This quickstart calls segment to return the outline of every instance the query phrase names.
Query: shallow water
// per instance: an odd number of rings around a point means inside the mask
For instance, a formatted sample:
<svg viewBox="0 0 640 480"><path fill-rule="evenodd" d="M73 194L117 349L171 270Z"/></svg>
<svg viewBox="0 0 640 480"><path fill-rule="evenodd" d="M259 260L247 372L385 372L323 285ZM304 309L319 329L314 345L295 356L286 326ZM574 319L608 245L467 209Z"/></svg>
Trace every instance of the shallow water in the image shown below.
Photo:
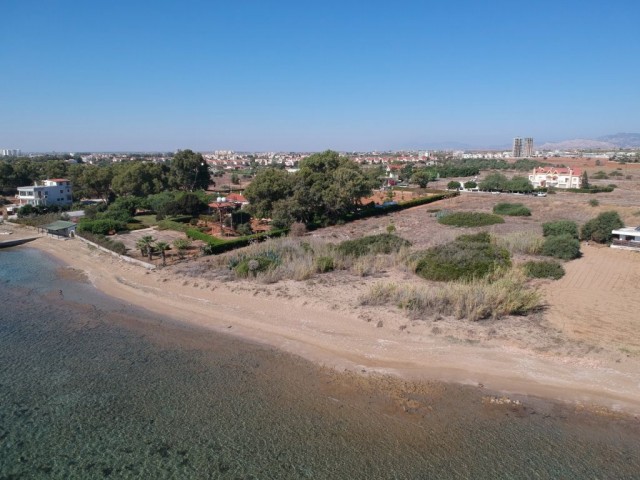
<svg viewBox="0 0 640 480"><path fill-rule="evenodd" d="M315 479L464 478L640 478L640 428L635 420L617 416L601 417L537 399L525 399L525 406L485 404L482 390L437 383L412 386L395 380L361 377L324 370L294 356L224 335L188 328L101 295L88 284L79 282L46 256L31 248L17 247L0 253L0 478L311 478Z"/></svg>

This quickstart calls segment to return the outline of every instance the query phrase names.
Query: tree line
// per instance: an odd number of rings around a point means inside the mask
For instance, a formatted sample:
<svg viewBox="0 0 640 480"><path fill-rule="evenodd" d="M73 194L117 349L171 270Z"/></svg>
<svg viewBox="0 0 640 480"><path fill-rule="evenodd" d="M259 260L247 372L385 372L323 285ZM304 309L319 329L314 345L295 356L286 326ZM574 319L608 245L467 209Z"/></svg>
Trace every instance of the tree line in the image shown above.
<svg viewBox="0 0 640 480"><path fill-rule="evenodd" d="M211 181L211 175L202 155L189 150L182 150L171 159L163 163L154 163L141 160L135 160L103 165L91 165L79 163L70 163L63 159L47 159L43 161L36 161L26 158L0 161L0 194L11 195L15 193L18 187L31 185L35 182L50 178L67 178L73 183L75 198L100 198L108 202L112 201L118 196L137 196L142 197L159 193L169 189L191 192L208 187Z"/></svg>

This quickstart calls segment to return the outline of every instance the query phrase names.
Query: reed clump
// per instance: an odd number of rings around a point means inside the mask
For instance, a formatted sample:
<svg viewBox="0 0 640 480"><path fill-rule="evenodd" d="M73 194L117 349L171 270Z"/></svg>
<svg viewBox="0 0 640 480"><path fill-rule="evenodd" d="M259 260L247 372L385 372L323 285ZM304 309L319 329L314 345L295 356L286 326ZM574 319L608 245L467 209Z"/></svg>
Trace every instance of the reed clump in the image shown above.
<svg viewBox="0 0 640 480"><path fill-rule="evenodd" d="M474 321L490 318L499 318L509 315L525 315L541 308L542 302L540 294L526 285L526 277L519 269L510 269L500 275L465 281L454 281L433 286L429 285L400 284L392 282L377 282L359 300L361 305L377 306L393 304L404 310L413 318L424 318L437 315L447 316Z"/></svg>

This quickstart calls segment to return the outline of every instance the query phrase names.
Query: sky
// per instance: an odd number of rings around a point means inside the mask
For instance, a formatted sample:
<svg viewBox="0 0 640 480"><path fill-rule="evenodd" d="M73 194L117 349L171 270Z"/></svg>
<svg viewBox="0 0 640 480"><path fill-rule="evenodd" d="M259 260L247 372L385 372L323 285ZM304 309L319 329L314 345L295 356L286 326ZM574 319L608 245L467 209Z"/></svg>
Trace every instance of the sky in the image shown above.
<svg viewBox="0 0 640 480"><path fill-rule="evenodd" d="M377 1L163 0L0 0L0 148L19 148L26 151L172 151L176 149L256 151L380 150L417 149L459 144L473 147L509 145L514 136L534 136L536 143L625 132L640 132L640 38L637 34L640 4L637 0L474 1L469 0Z"/></svg>

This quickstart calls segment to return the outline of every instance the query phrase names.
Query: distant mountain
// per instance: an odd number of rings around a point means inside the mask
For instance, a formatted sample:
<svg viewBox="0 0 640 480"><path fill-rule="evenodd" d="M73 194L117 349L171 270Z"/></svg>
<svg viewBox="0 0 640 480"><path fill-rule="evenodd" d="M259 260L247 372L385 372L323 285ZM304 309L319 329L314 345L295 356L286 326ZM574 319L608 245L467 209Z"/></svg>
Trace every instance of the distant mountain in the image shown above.
<svg viewBox="0 0 640 480"><path fill-rule="evenodd" d="M569 150L592 149L599 149L634 148L640 147L640 133L618 133L609 135L602 136L595 139L576 139L546 143L536 148L542 150Z"/></svg>
<svg viewBox="0 0 640 480"><path fill-rule="evenodd" d="M617 148L615 144L603 141L587 139L573 139L557 142L547 143L535 148L541 150L569 150L592 149L610 149Z"/></svg>
<svg viewBox="0 0 640 480"><path fill-rule="evenodd" d="M613 144L620 148L636 148L640 147L640 133L616 133L618 134L607 135L599 137L595 140L597 140Z"/></svg>

